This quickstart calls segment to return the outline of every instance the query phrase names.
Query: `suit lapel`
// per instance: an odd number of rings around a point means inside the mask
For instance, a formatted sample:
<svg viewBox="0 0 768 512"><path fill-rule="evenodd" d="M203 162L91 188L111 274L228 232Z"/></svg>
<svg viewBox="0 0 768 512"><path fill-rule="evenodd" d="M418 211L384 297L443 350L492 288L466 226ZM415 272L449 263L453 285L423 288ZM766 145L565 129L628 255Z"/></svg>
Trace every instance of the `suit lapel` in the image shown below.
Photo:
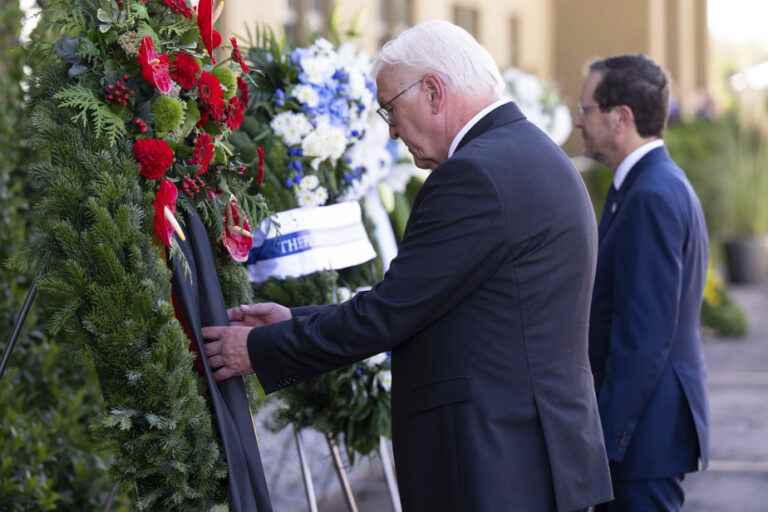
<svg viewBox="0 0 768 512"><path fill-rule="evenodd" d="M656 165L670 158L666 149L667 148L663 146L652 150L645 155L632 167L618 191L614 187L612 182L603 209L599 226L599 236L600 244L604 240L614 219L618 217L622 204L640 175Z"/></svg>

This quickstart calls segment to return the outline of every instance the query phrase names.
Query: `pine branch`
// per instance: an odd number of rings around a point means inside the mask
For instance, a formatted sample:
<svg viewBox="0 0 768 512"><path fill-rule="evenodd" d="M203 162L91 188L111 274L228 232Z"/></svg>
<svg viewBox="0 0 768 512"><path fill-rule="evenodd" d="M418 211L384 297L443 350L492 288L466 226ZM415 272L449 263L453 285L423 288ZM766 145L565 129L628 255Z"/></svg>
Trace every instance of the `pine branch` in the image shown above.
<svg viewBox="0 0 768 512"><path fill-rule="evenodd" d="M95 131L95 137L99 138L104 135L109 145L113 146L117 141L118 137L124 136L127 132L124 122L119 116L111 111L108 106L99 100L91 90L81 86L77 85L65 88L52 97L59 101L58 106L62 108L71 108L79 112L72 117L73 123L81 122L83 127L87 127L89 116Z"/></svg>

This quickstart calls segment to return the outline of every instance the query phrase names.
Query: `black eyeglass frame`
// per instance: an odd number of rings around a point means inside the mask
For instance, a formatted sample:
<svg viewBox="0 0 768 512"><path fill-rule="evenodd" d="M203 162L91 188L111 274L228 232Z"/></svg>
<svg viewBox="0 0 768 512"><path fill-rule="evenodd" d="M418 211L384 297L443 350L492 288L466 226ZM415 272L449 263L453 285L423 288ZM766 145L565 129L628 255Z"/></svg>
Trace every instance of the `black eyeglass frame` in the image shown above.
<svg viewBox="0 0 768 512"><path fill-rule="evenodd" d="M392 120L392 105L394 101L404 94L413 87L423 81L423 78L422 78L412 83L405 88L388 101L381 105L376 111L381 118L390 126L396 126Z"/></svg>

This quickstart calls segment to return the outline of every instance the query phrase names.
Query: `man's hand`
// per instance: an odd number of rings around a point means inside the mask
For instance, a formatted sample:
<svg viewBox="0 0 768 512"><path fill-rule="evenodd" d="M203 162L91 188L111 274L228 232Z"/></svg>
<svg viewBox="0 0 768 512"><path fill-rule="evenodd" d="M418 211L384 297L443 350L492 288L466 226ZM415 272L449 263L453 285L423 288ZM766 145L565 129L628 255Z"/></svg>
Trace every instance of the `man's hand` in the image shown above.
<svg viewBox="0 0 768 512"><path fill-rule="evenodd" d="M214 326L202 328L203 337L208 341L204 346L205 352L212 370L214 379L220 382L235 376L253 373L247 346L247 340L251 327L243 326Z"/></svg>
<svg viewBox="0 0 768 512"><path fill-rule="evenodd" d="M232 326L241 326L258 327L275 323L291 319L292 315L290 309L275 303L260 303L256 304L244 305L228 309L228 316Z"/></svg>

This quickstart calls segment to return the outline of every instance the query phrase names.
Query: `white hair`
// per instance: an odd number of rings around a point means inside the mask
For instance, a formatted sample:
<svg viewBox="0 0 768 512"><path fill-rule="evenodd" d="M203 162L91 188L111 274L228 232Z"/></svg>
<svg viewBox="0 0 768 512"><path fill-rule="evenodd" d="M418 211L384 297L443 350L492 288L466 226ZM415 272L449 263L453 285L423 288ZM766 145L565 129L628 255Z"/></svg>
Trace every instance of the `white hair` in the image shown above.
<svg viewBox="0 0 768 512"><path fill-rule="evenodd" d="M438 74L456 91L471 96L480 96L498 99L506 86L496 64L488 51L478 43L470 33L458 26L446 21L434 20L423 22L406 30L383 46L374 63L373 76L377 77L385 66L401 66L409 68L418 73L432 72Z"/></svg>

